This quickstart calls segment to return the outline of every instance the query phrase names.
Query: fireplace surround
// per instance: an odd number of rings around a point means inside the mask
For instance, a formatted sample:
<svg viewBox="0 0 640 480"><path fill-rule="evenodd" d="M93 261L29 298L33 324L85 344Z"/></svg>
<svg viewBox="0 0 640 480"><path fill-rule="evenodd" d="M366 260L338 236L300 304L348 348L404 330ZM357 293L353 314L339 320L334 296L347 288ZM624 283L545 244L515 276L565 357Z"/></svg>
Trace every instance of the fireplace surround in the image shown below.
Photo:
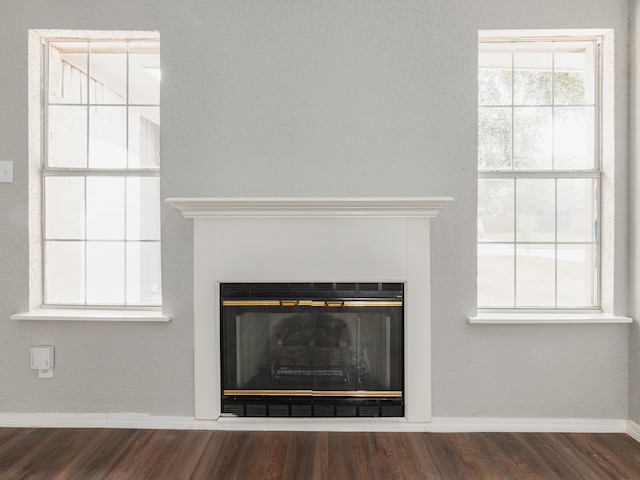
<svg viewBox="0 0 640 480"><path fill-rule="evenodd" d="M351 430L422 430L431 419L431 351L430 246L430 222L451 199L445 197L429 198L171 198L166 201L180 210L184 217L193 219L194 253L194 418L218 422L231 428L263 428L292 430L313 428ZM389 418L311 418L302 423L292 418L269 418L266 425L253 418L227 417L223 411L223 389L220 362L221 329L220 286L226 283L295 283L334 283L369 282L402 284L406 298L403 304L404 382L402 416Z"/></svg>

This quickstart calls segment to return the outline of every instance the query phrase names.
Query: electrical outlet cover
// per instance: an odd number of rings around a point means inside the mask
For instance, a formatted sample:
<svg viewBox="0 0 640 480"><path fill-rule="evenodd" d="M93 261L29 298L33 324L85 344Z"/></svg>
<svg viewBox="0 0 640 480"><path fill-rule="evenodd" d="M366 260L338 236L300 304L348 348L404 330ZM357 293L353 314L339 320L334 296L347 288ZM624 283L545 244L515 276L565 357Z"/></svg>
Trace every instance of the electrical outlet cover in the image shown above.
<svg viewBox="0 0 640 480"><path fill-rule="evenodd" d="M49 370L53 368L54 364L54 346L32 346L31 349L31 368L38 370Z"/></svg>

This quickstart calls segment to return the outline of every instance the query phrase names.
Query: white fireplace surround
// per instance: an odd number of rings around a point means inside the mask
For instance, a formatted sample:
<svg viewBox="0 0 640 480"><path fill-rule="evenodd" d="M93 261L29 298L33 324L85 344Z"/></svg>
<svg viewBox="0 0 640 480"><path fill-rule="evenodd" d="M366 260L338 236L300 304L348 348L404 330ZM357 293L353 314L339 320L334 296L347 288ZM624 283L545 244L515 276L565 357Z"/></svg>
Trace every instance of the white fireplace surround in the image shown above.
<svg viewBox="0 0 640 480"><path fill-rule="evenodd" d="M194 218L194 414L196 419L217 422L221 427L254 429L291 430L309 429L367 431L424 430L431 420L431 310L430 287L430 222L451 199L446 197L428 198L304 198L170 198L165 201L181 211L185 218ZM238 418L221 415L219 284L226 282L401 282L405 284L405 418L313 418L305 419L283 418Z"/></svg>

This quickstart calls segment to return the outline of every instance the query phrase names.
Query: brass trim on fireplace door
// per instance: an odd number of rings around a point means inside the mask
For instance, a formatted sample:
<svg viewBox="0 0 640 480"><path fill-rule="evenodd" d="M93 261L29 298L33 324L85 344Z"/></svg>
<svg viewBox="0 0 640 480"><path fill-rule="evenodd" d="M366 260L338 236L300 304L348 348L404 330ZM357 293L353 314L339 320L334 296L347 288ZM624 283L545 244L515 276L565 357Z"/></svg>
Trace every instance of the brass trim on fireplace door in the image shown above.
<svg viewBox="0 0 640 480"><path fill-rule="evenodd" d="M313 391L312 396L334 396L365 397L402 397L402 391L378 391L368 390L346 391L341 391Z"/></svg>
<svg viewBox="0 0 640 480"><path fill-rule="evenodd" d="M345 307L399 307L403 306L402 300L392 301L374 301L358 300L356 301L345 301L344 304Z"/></svg>
<svg viewBox="0 0 640 480"><path fill-rule="evenodd" d="M225 300L222 302L223 306L280 306L281 304L280 300Z"/></svg>
<svg viewBox="0 0 640 480"><path fill-rule="evenodd" d="M348 391L306 390L224 390L223 393L226 396L247 396L251 395L274 396L318 396L341 397L402 397L402 391L385 391L363 390Z"/></svg>
<svg viewBox="0 0 640 480"><path fill-rule="evenodd" d="M315 300L288 300L222 300L222 306L276 306L291 307L300 306L323 307L387 307L403 307L403 300L381 301L353 300L339 301L327 300L329 301Z"/></svg>
<svg viewBox="0 0 640 480"><path fill-rule="evenodd" d="M226 388L223 392L224 395L229 396L241 396L252 395L275 396L311 396L314 392L311 390L226 390Z"/></svg>

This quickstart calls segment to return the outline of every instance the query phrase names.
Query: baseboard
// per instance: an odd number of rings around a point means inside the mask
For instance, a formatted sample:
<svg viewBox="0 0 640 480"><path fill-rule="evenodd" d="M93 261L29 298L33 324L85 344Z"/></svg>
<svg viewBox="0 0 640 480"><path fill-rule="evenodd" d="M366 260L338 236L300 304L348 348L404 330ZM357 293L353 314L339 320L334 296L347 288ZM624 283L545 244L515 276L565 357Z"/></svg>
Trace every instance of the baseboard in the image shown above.
<svg viewBox="0 0 640 480"><path fill-rule="evenodd" d="M393 431L452 432L569 432L592 433L627 433L640 442L640 425L620 419L533 418L444 417L435 417L432 422L420 423L410 423L401 418L361 419L340 419L320 418L306 419L244 418L222 417L216 421L208 420L197 420L192 417L164 416L122 413L110 414L32 413L0 413L0 427L55 428L116 428L202 430L307 431Z"/></svg>
<svg viewBox="0 0 640 480"><path fill-rule="evenodd" d="M436 417L429 425L429 432L549 432L582 433L621 433L627 431L627 421L622 419L594 419L572 418L503 418L481 417Z"/></svg>
<svg viewBox="0 0 640 480"><path fill-rule="evenodd" d="M402 418L293 418L221 417L217 420L199 420L192 417L178 417L137 414L75 414L43 413L33 414L17 413L15 414L0 414L0 427L55 428L117 428L150 429L204 430L269 431L389 431L404 431L408 432L427 431L428 423L410 423Z"/></svg>
<svg viewBox="0 0 640 480"><path fill-rule="evenodd" d="M640 442L640 425L637 423L630 420L627 423L627 428L626 433L636 440L636 441Z"/></svg>

